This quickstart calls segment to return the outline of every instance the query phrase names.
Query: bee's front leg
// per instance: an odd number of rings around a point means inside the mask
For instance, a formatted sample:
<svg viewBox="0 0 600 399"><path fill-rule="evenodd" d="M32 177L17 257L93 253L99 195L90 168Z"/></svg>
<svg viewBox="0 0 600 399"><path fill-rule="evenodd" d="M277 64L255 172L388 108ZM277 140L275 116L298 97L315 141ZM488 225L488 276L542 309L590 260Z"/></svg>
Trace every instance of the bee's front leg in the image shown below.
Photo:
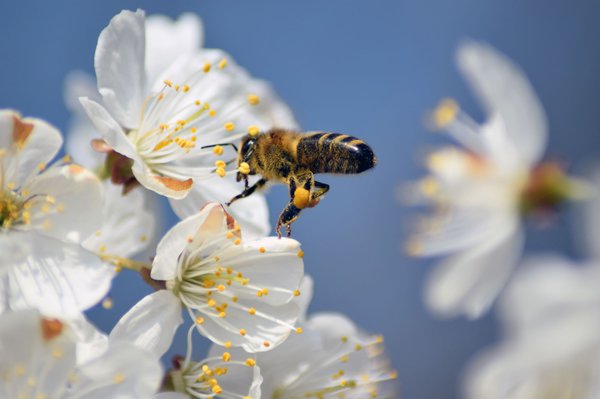
<svg viewBox="0 0 600 399"><path fill-rule="evenodd" d="M234 202L239 199L247 197L251 195L257 189L259 189L265 185L265 184L269 181L261 177L261 179L257 181L254 185L245 188L243 192L239 194L234 197L228 202L227 201L226 205L229 206Z"/></svg>
<svg viewBox="0 0 600 399"><path fill-rule="evenodd" d="M290 201L286 207L281 213L278 220L276 227L276 231L279 238L281 238L281 230L285 225L287 236L290 237L291 235L291 225L299 216L302 210L294 205L293 201Z"/></svg>

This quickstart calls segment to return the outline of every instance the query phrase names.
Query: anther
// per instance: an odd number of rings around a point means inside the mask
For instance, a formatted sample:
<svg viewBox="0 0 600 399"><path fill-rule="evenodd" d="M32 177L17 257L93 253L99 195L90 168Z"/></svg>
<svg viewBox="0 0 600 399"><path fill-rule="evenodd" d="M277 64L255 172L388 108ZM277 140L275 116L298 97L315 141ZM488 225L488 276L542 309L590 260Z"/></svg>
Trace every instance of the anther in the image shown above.
<svg viewBox="0 0 600 399"><path fill-rule="evenodd" d="M259 130L258 126L254 125L250 125L247 130L249 135L252 137L254 137L259 134Z"/></svg>
<svg viewBox="0 0 600 399"><path fill-rule="evenodd" d="M223 59L218 63L218 67L221 69L225 68L227 64L227 59L223 58L225 59Z"/></svg>
<svg viewBox="0 0 600 399"><path fill-rule="evenodd" d="M219 156L223 154L223 147L219 145L216 145L213 149L212 151L214 154Z"/></svg>
<svg viewBox="0 0 600 399"><path fill-rule="evenodd" d="M260 99L258 95L254 94L251 94L247 96L248 103L251 105L256 105L260 103Z"/></svg>
<svg viewBox="0 0 600 399"><path fill-rule="evenodd" d="M246 175L250 173L250 167L248 163L244 162L242 162L239 167L239 172Z"/></svg>
<svg viewBox="0 0 600 399"><path fill-rule="evenodd" d="M230 131L234 130L235 126L236 125L232 122L226 122L224 125L225 130Z"/></svg>

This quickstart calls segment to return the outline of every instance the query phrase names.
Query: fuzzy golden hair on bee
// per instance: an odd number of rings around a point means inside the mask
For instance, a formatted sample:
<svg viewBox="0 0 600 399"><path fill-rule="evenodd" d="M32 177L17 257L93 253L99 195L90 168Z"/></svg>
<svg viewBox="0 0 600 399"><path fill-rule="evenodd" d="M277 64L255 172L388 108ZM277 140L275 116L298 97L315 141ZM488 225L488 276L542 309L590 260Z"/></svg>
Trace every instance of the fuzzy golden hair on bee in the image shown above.
<svg viewBox="0 0 600 399"><path fill-rule="evenodd" d="M230 200L229 205L235 201L247 197L270 181L289 185L290 201L279 217L276 229L279 237L281 228L285 226L288 236L291 235L291 225L298 217L303 208L315 206L329 189L328 185L314 180L314 174L359 174L376 166L376 158L371 148L362 140L352 136L338 133L317 132L303 133L296 131L276 128L265 132L246 136L241 140L237 149L237 180L245 183L244 191ZM248 180L248 175L261 175L261 179L250 187Z"/></svg>

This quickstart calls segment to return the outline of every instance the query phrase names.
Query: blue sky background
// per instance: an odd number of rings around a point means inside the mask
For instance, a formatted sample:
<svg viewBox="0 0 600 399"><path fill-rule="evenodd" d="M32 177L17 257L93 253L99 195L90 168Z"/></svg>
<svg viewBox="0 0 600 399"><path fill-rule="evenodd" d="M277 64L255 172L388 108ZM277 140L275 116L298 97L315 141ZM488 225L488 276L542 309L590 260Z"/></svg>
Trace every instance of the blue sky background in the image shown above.
<svg viewBox="0 0 600 399"><path fill-rule="evenodd" d="M445 96L454 96L473 117L482 115L454 65L453 54L458 43L467 38L487 41L519 63L531 79L548 114L550 125L549 155L568 161L575 171L598 157L600 140L600 45L599 3L590 1L456 0L309 0L298 2L277 0L233 1L81 1L71 0L25 1L3 3L0 30L0 108L12 107L27 115L44 118L64 130L70 117L62 101L63 78L73 68L93 72L93 56L98 33L122 7L175 16L187 11L197 12L205 22L207 46L225 49L255 75L271 81L283 98L289 102L304 130L335 130L361 137L373 146L380 163L372 173L354 177L323 177L332 190L317 208L306 211L294 226L294 237L303 243L307 272L314 277L316 290L311 311L336 310L351 316L363 329L384 334L394 366L398 370L403 398L457 398L461 371L471 356L498 337L493 315L476 322L435 319L424 309L420 293L431 263L404 258L400 249L412 211L401 207L394 196L399 183L420 177L419 155L443 140L423 128L423 114ZM109 311L98 309L89 313L102 329L110 329L123 312L149 290L132 274L125 271L114 284L115 307ZM568 233L572 223L564 216L554 228L530 233L528 250L550 249L576 253L573 240ZM286 201L286 190L276 186L269 195L273 222ZM179 340L173 353L184 351L184 343ZM197 353L207 347L203 340Z"/></svg>

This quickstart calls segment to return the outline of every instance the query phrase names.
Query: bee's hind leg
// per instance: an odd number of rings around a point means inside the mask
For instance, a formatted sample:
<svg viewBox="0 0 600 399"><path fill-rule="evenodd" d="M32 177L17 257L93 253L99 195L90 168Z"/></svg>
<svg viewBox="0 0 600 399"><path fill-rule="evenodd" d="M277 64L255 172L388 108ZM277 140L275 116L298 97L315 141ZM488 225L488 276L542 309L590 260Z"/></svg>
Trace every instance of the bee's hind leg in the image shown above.
<svg viewBox="0 0 600 399"><path fill-rule="evenodd" d="M291 237L291 225L299 216L302 210L294 205L293 201L290 201L286 207L281 213L278 220L276 227L276 231L279 238L281 238L281 229L285 226L287 237Z"/></svg>
<svg viewBox="0 0 600 399"><path fill-rule="evenodd" d="M316 181L314 181L314 186L312 194L310 204L309 202L308 207L313 207L317 205L320 201L322 196L329 191L329 185Z"/></svg>
<svg viewBox="0 0 600 399"><path fill-rule="evenodd" d="M227 206L229 206L234 202L239 199L241 199L250 196L257 189L259 189L265 185L268 181L268 180L262 178L259 180L253 185L244 189L245 190L241 193L232 198L229 202L226 203Z"/></svg>

